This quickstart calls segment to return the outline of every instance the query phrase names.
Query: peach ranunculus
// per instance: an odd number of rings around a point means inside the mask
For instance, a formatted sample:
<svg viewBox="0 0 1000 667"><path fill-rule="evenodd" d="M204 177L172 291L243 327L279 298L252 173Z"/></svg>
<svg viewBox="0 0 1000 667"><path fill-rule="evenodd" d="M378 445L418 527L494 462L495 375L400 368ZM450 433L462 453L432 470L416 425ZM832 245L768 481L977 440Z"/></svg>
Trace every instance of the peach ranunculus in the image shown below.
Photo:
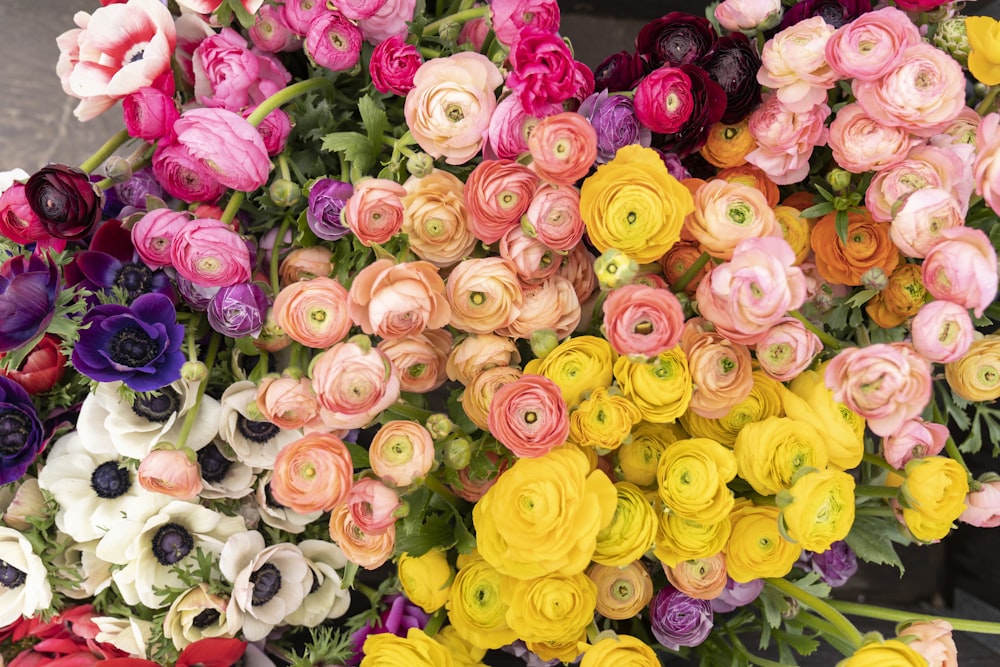
<svg viewBox="0 0 1000 667"><path fill-rule="evenodd" d="M420 333L426 329L437 329L446 326L450 319L450 308L444 296L444 282L439 275L436 267L425 261L407 262L396 264L390 259L380 259L363 269L355 276L348 295L348 310L353 321L367 334L374 334L386 340L395 340Z"/></svg>
<svg viewBox="0 0 1000 667"><path fill-rule="evenodd" d="M773 208L779 204L781 194L778 186L763 170L756 166L748 163L738 165L720 170L716 177L725 181L744 184L754 188L763 193L769 206Z"/></svg>
<svg viewBox="0 0 1000 667"><path fill-rule="evenodd" d="M817 222L811 234L811 245L815 252L816 267L821 277L830 283L844 285L861 285L864 274L871 269L879 268L887 275L891 274L900 261L899 249L890 240L890 226L886 223L874 221L867 212L848 212L847 246L841 243L836 231L836 216L832 213L826 215Z"/></svg>
<svg viewBox="0 0 1000 667"><path fill-rule="evenodd" d="M952 634L953 629L950 623L941 619L927 621L915 622L899 632L898 637L904 640L916 639L908 642L909 648L917 652L927 661L928 667L958 667L957 650Z"/></svg>
<svg viewBox="0 0 1000 667"><path fill-rule="evenodd" d="M523 289L528 289L541 284L551 278L559 268L561 255L536 238L525 233L522 227L518 226L508 230L500 240L498 251L500 256L511 261L517 273Z"/></svg>
<svg viewBox="0 0 1000 667"><path fill-rule="evenodd" d="M528 137L528 147L532 157L531 169L547 182L556 185L571 186L588 173L597 156L597 132L585 117L575 112L561 112L542 119Z"/></svg>
<svg viewBox="0 0 1000 667"><path fill-rule="evenodd" d="M775 90L778 98L793 113L804 113L815 106L826 102L827 92L839 78L826 61L825 46L836 29L819 16L802 20L779 32L764 45L761 54L762 65L757 75L757 81L762 85Z"/></svg>
<svg viewBox="0 0 1000 667"><path fill-rule="evenodd" d="M702 417L713 419L722 418L736 405L748 396L753 386L752 365L750 353L746 346L728 340L721 333L707 330L705 318L692 318L686 323L682 334L680 346L686 356L694 390L688 408Z"/></svg>
<svg viewBox="0 0 1000 667"><path fill-rule="evenodd" d="M749 129L757 142L757 147L746 155L746 161L760 168L778 185L796 184L806 177L810 168L809 162L814 148L826 144L829 132L824 122L832 110L825 104L818 104L803 112L793 112L782 103L774 92L764 96L762 104L749 115Z"/></svg>
<svg viewBox="0 0 1000 667"><path fill-rule="evenodd" d="M471 253L477 242L469 224L464 201L464 184L455 176L443 170L436 170L422 178L410 177L403 186L407 193L402 200L404 211L402 230L408 237L410 249L419 257L439 267L451 266Z"/></svg>
<svg viewBox="0 0 1000 667"><path fill-rule="evenodd" d="M984 117L980 123L977 132L976 144L977 148L974 165L974 179L977 193L984 197L986 202L995 212L1000 211L1000 113L993 112Z"/></svg>
<svg viewBox="0 0 1000 667"><path fill-rule="evenodd" d="M605 336L619 355L637 355L652 357L672 348L679 342L684 319L683 307L672 291L636 284L630 284L611 291L603 304Z"/></svg>
<svg viewBox="0 0 1000 667"><path fill-rule="evenodd" d="M678 562L674 568L664 564L663 568L669 582L677 589L688 596L697 599L710 600L720 596L725 589L728 579L725 563L725 555L721 552L712 556Z"/></svg>
<svg viewBox="0 0 1000 667"><path fill-rule="evenodd" d="M349 561L358 565L367 570L374 570L387 562L392 556L396 544L395 523L380 533L365 532L354 520L347 503L341 503L335 507L331 513L328 526L330 537L342 551Z"/></svg>
<svg viewBox="0 0 1000 667"><path fill-rule="evenodd" d="M381 341L377 346L386 356L396 369L400 380L401 391L420 393L427 393L441 386L447 378L446 365L452 345L452 336L447 329L428 329L419 334L398 339Z"/></svg>
<svg viewBox="0 0 1000 667"><path fill-rule="evenodd" d="M910 134L903 128L883 124L866 113L859 103L851 103L839 109L829 128L828 142L837 165L852 173L859 174L868 171L880 171L900 162L904 159L911 148L921 143L920 139Z"/></svg>
<svg viewBox="0 0 1000 667"><path fill-rule="evenodd" d="M316 277L310 280L288 284L278 294L272 306L275 322L295 341L307 347L318 349L327 348L344 339L350 331L352 323L348 308L348 292L336 279L325 277Z"/></svg>
<svg viewBox="0 0 1000 667"><path fill-rule="evenodd" d="M826 61L841 79L874 80L888 74L900 65L905 48L921 41L921 35L915 24L906 13L894 7L883 7L878 10L865 13L837 29L827 42L825 48Z"/></svg>
<svg viewBox="0 0 1000 667"><path fill-rule="evenodd" d="M279 274L282 284L287 284L320 276L327 277L332 273L334 266L332 262L333 251L325 247L317 245L309 247L301 247L291 250L281 261L279 268Z"/></svg>
<svg viewBox="0 0 1000 667"><path fill-rule="evenodd" d="M262 378L257 387L256 405L266 420L283 429L290 430L302 428L316 419L319 413L319 403L308 378L279 377L267 376Z"/></svg>
<svg viewBox="0 0 1000 667"><path fill-rule="evenodd" d="M923 282L928 292L937 299L952 301L972 310L976 317L980 317L996 297L998 279L997 254L986 234L982 230L961 226L942 230L942 239L932 246L925 256L921 269Z"/></svg>
<svg viewBox="0 0 1000 667"><path fill-rule="evenodd" d="M516 380L497 389L489 408L488 419L489 431L509 450L521 459L538 457L565 443L569 432L568 410L558 385L550 379L540 375L526 374Z"/></svg>
<svg viewBox="0 0 1000 667"><path fill-rule="evenodd" d="M512 262L501 257L467 259L454 267L447 280L446 294L451 307L451 325L460 330L476 334L487 334L507 326L518 316L524 298L515 267Z"/></svg>
<svg viewBox="0 0 1000 667"><path fill-rule="evenodd" d="M466 163L479 152L492 115L498 104L494 90L503 84L503 76L497 67L487 57L475 52L460 52L448 57L431 59L423 63L414 75L414 88L407 93L403 113L410 132L422 149L435 158L444 157L448 164L457 165Z"/></svg>
<svg viewBox="0 0 1000 667"><path fill-rule="evenodd" d="M585 226L580 211L580 195L578 190L571 186L556 186L549 184L541 184L534 192L525 218L522 222L522 227L531 231L540 241L553 250L567 252L578 246L585 230Z"/></svg>
<svg viewBox="0 0 1000 667"><path fill-rule="evenodd" d="M754 345L791 310L799 308L806 299L806 279L802 269L794 265L795 253L784 239L772 237L746 239L737 245L730 261L716 266L710 272L707 279L700 282L696 295L701 315L712 323L717 331L730 340L746 345Z"/></svg>
<svg viewBox="0 0 1000 667"><path fill-rule="evenodd" d="M948 228L963 226L965 222L965 212L962 206L951 192L939 188L927 187L915 191L906 196L897 207L891 221L890 238L906 257L924 258L934 244L941 240L941 233Z"/></svg>
<svg viewBox="0 0 1000 667"><path fill-rule="evenodd" d="M57 39L60 55L56 70L66 93L81 100L73 112L80 121L91 120L110 108L120 99L144 87L152 86L155 80L165 72L169 72L177 38L173 17L159 0L128 0L128 2L101 7L91 14L78 11L74 17L77 28L62 33Z"/></svg>
<svg viewBox="0 0 1000 667"><path fill-rule="evenodd" d="M966 307L949 301L939 300L925 304L914 318L910 326L913 347L920 354L932 362L945 363L956 361L965 355L974 338L976 332L975 327Z"/></svg>
<svg viewBox="0 0 1000 667"><path fill-rule="evenodd" d="M703 250L713 257L728 260L739 242L748 238L771 236L779 233L774 212L760 191L745 184L717 179L708 182L698 188L694 196L695 212L685 220L685 228L700 243Z"/></svg>
<svg viewBox="0 0 1000 667"><path fill-rule="evenodd" d="M416 480L424 477L430 470L434 462L434 443L430 432L423 426L417 422L405 420L393 420L384 424L373 437L369 450L371 469L381 480L397 488L408 486Z"/></svg>
<svg viewBox="0 0 1000 667"><path fill-rule="evenodd" d="M356 337L335 345L314 358L310 370L314 389L321 405L328 413L322 416L329 429L350 429L363 427L399 398L400 382L398 373L383 352L371 346L367 338Z"/></svg>
<svg viewBox="0 0 1000 667"><path fill-rule="evenodd" d="M351 455L345 444L338 438L330 434L311 434L292 442L279 452L275 460L270 486L275 499L283 505L301 514L319 511L329 511L345 500L353 483L353 464Z"/></svg>
<svg viewBox="0 0 1000 667"><path fill-rule="evenodd" d="M203 487L200 470L193 451L187 448L179 449L154 449L142 459L137 472L137 478L141 487L149 492L158 493L182 500L190 500L198 496Z"/></svg>
<svg viewBox="0 0 1000 667"><path fill-rule="evenodd" d="M566 338L577 328L581 320L581 307L571 282L562 276L554 275L538 285L524 291L522 305L516 318L507 326L497 330L499 334L522 339L530 339L535 332L543 330L551 330L559 340Z"/></svg>
<svg viewBox="0 0 1000 667"><path fill-rule="evenodd" d="M816 334L810 331L798 320L793 317L787 317L780 320L766 332L755 344L756 357L761 369L769 376L781 382L790 381L811 365L812 361L823 348L822 343Z"/></svg>
<svg viewBox="0 0 1000 667"><path fill-rule="evenodd" d="M480 428L486 431L489 427L488 419L490 406L497 390L504 385L512 382L521 377L522 371L515 366L493 366L475 375L467 384L459 399L463 410L470 420Z"/></svg>
<svg viewBox="0 0 1000 667"><path fill-rule="evenodd" d="M947 426L917 418L903 423L901 427L882 440L882 456L893 467L901 470L910 459L938 455L944 448L949 435Z"/></svg>
<svg viewBox="0 0 1000 667"><path fill-rule="evenodd" d="M407 193L403 187L394 181L380 178L365 178L354 184L354 190L344 206L341 216L344 222L362 243L369 246L373 244L384 244L401 230L404 218L402 199Z"/></svg>
<svg viewBox="0 0 1000 667"><path fill-rule="evenodd" d="M396 522L395 510L401 505L398 493L377 479L367 477L359 480L354 484L348 494L346 501L353 520L364 532L375 533L383 532Z"/></svg>
<svg viewBox="0 0 1000 667"><path fill-rule="evenodd" d="M458 381L464 385L468 385L476 375L491 367L517 365L520 361L520 355L514 341L510 338L492 333L469 335L460 341L451 349L446 368L449 379Z"/></svg>
<svg viewBox="0 0 1000 667"><path fill-rule="evenodd" d="M527 211L539 181L538 176L524 165L509 159L483 160L469 175L463 191L470 229L477 238L487 244L495 243L510 229L519 225L522 217Z"/></svg>
<svg viewBox="0 0 1000 667"><path fill-rule="evenodd" d="M557 273L570 280L581 304L587 303L597 287L597 281L594 264L597 258L588 250L584 244L579 244L568 252Z"/></svg>
<svg viewBox="0 0 1000 667"><path fill-rule="evenodd" d="M879 436L888 436L896 432L908 420L918 417L931 399L932 381L930 363L906 343L883 343L841 350L829 363L824 374L825 384L833 390L835 400L841 402L866 420L869 428Z"/></svg>

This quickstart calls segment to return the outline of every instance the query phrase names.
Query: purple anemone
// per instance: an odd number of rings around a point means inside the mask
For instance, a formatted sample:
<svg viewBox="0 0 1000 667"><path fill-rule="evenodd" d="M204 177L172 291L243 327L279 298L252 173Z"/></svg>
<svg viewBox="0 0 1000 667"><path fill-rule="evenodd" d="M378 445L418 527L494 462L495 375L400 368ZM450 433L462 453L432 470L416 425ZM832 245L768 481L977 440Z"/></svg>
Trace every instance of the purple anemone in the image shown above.
<svg viewBox="0 0 1000 667"><path fill-rule="evenodd" d="M61 289L61 279L58 267L47 255L34 254L30 256L15 256L0 266L0 352L6 352L19 347L43 332L54 316L56 300Z"/></svg>
<svg viewBox="0 0 1000 667"><path fill-rule="evenodd" d="M98 228L88 249L77 253L72 263L66 267L66 275L68 284L77 284L93 292L112 293L116 288L124 294L127 305L143 293L161 293L175 302L176 296L167 274L161 270L152 270L138 258L128 230L117 220L109 220ZM96 305L99 301L92 299L91 303Z"/></svg>
<svg viewBox="0 0 1000 667"><path fill-rule="evenodd" d="M21 479L28 467L36 458L44 443L42 426L34 406L27 392L16 382L4 376L0 376L0 486Z"/></svg>

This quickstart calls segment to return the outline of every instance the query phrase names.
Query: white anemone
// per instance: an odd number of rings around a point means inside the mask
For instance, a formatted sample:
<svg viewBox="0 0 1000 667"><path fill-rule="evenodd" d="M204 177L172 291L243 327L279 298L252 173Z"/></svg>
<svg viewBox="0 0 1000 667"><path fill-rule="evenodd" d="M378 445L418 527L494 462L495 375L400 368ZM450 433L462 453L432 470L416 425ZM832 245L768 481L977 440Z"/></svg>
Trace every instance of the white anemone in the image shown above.
<svg viewBox="0 0 1000 667"><path fill-rule="evenodd" d="M278 452L286 446L302 437L301 430L284 430L268 421L259 421L259 413L255 414L257 389L255 383L248 381L238 381L227 388L221 397L221 412L219 426L219 437L229 445L242 463L257 468L272 469Z"/></svg>
<svg viewBox="0 0 1000 667"><path fill-rule="evenodd" d="M33 551L30 542L15 529L6 527L0 527L0 627L4 627L12 623L22 616L31 617L38 611L48 608L52 600L52 590L47 578L47 571L43 562Z"/></svg>
<svg viewBox="0 0 1000 667"><path fill-rule="evenodd" d="M322 540L305 540L297 544L313 572L309 592L299 609L288 616L286 620L288 624L296 626L315 627L327 619L338 618L346 613L350 605L351 599L350 591L342 586L342 578L338 570L343 570L347 563L347 558L336 544Z"/></svg>

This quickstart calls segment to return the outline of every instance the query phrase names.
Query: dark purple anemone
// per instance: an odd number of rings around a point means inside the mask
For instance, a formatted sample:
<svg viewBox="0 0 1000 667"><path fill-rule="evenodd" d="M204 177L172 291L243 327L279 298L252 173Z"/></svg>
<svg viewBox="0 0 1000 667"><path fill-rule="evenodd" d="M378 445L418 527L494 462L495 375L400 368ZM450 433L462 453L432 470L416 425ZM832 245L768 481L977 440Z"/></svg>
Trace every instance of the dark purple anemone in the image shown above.
<svg viewBox="0 0 1000 667"><path fill-rule="evenodd" d="M324 240L338 240L347 234L350 230L341 220L341 211L353 192L353 186L349 183L333 179L319 179L310 189L308 198L307 221L310 228L316 236Z"/></svg>
<svg viewBox="0 0 1000 667"><path fill-rule="evenodd" d="M48 256L34 254L28 257L15 256L0 266L0 352L6 352L19 347L43 332L54 316L56 300L61 290L61 279L58 267Z"/></svg>
<svg viewBox="0 0 1000 667"><path fill-rule="evenodd" d="M43 429L34 406L27 392L16 382L4 376L0 376L0 485L11 483L21 478L28 467L36 458L44 443Z"/></svg>
<svg viewBox="0 0 1000 667"><path fill-rule="evenodd" d="M72 365L81 373L99 382L121 381L133 390L142 392L157 390L179 379L185 356L181 351L186 329L177 323L174 305L168 297L153 293L137 297L129 307L116 304L104 304L91 309L83 318L78 341L72 353Z"/></svg>

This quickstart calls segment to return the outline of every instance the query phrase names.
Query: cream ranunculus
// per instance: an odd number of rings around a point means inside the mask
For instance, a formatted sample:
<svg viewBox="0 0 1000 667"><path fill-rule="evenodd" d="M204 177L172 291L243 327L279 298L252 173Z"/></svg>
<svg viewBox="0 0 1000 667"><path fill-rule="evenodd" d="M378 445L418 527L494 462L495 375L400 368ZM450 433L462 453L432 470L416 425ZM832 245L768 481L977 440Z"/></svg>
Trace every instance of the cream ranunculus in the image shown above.
<svg viewBox="0 0 1000 667"><path fill-rule="evenodd" d="M31 617L37 612L48 608L52 600L52 590L47 578L47 572L44 562L33 552L30 542L15 529L0 526L0 628L9 625L22 616Z"/></svg>

